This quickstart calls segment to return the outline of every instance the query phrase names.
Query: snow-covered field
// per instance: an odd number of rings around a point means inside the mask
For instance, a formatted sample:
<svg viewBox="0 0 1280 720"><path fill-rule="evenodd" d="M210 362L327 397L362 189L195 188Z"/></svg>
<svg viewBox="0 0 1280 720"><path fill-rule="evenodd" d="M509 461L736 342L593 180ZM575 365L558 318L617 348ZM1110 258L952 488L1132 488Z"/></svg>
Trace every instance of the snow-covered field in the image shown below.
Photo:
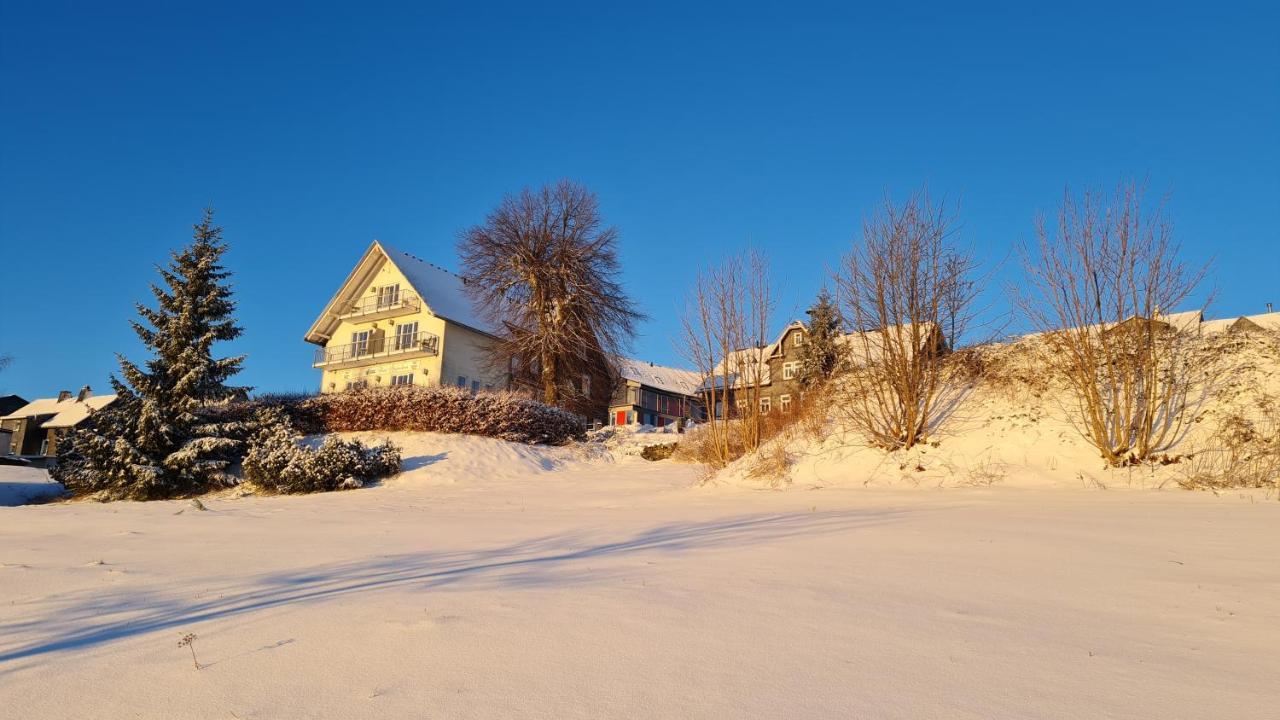
<svg viewBox="0 0 1280 720"><path fill-rule="evenodd" d="M156 503L63 503L0 509L0 716L7 718L331 718L872 717L881 718L1275 718L1280 698L1280 503L1258 492L1209 493L1067 487L862 487L856 478L775 493L730 483L703 488L691 466L461 437L423 434L397 438L406 448L406 473L375 488L306 497L232 497ZM179 638L194 632L199 671Z"/></svg>

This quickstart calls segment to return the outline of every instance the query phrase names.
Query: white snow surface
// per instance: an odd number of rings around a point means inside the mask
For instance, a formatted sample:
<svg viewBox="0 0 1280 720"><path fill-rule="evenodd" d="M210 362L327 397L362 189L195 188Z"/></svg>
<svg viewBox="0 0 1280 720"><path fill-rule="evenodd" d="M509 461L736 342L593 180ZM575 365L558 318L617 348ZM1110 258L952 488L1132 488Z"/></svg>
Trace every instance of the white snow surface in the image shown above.
<svg viewBox="0 0 1280 720"><path fill-rule="evenodd" d="M42 469L20 466L0 465L0 507L19 506L63 493L63 487L50 479L46 471Z"/></svg>
<svg viewBox="0 0 1280 720"><path fill-rule="evenodd" d="M463 435L391 434L404 449L406 472L375 487L302 497L211 496L198 508L188 501L101 504L83 501L0 509L0 716L16 718L401 718L802 718L1274 718L1280 703L1280 503L1258 491L1221 493L1041 486L951 487L862 485L859 465L830 466L823 489L764 490L727 482L701 486L696 467L611 453L604 444L542 449ZM179 638L194 632L199 671Z"/></svg>

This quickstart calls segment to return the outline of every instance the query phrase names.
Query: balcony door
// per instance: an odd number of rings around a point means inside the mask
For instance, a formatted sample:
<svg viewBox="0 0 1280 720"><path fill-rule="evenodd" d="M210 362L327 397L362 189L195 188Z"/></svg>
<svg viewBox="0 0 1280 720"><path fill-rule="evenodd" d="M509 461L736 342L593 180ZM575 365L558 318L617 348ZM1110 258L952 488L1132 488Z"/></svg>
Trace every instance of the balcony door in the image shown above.
<svg viewBox="0 0 1280 720"><path fill-rule="evenodd" d="M394 308L399 304L400 296L400 286L398 283L392 285L382 286L377 289L377 309L378 311Z"/></svg>
<svg viewBox="0 0 1280 720"><path fill-rule="evenodd" d="M416 321L409 323L402 323L396 326L396 331L394 343L394 349L398 351L408 350L412 348L416 345L418 338L418 324Z"/></svg>
<svg viewBox="0 0 1280 720"><path fill-rule="evenodd" d="M363 331L357 331L352 333L352 340L351 345L353 356L362 356L368 354L369 348L370 331L365 330Z"/></svg>

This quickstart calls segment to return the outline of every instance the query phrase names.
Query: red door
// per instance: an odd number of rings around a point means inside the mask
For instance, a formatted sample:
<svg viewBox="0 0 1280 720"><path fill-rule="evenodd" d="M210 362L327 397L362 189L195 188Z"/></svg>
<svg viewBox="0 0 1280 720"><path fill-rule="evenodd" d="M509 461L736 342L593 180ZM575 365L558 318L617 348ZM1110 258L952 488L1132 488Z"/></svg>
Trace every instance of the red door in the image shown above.
<svg viewBox="0 0 1280 720"><path fill-rule="evenodd" d="M616 416L616 425L625 425L627 415L626 411L617 411Z"/></svg>

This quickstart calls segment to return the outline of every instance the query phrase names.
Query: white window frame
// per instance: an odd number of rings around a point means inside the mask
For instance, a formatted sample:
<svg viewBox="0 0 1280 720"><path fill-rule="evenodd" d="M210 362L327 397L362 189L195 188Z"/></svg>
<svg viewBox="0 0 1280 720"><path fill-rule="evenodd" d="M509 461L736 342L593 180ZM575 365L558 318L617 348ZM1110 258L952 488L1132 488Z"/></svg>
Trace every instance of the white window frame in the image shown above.
<svg viewBox="0 0 1280 720"><path fill-rule="evenodd" d="M804 345L805 341L805 332L798 330L794 331L793 344L794 347L799 347Z"/></svg>
<svg viewBox="0 0 1280 720"><path fill-rule="evenodd" d="M784 394L779 396L779 408L782 413L789 413L791 410L791 405L792 403L790 394Z"/></svg>
<svg viewBox="0 0 1280 720"><path fill-rule="evenodd" d="M352 339L353 355L361 356L369 353L369 344L372 337L372 332L368 330L352 331Z"/></svg>
<svg viewBox="0 0 1280 720"><path fill-rule="evenodd" d="M797 378L800 373L800 361L788 361L783 363L783 380L791 380Z"/></svg>
<svg viewBox="0 0 1280 720"><path fill-rule="evenodd" d="M393 308L398 305L400 296L400 285L398 283L378 287L376 293L376 306L378 310L384 310Z"/></svg>
<svg viewBox="0 0 1280 720"><path fill-rule="evenodd" d="M410 349L413 345L418 333L418 321L399 323L396 327L393 346L396 351Z"/></svg>
<svg viewBox="0 0 1280 720"><path fill-rule="evenodd" d="M392 375L390 379L390 386L410 385L414 384L414 373L406 373L402 374Z"/></svg>
<svg viewBox="0 0 1280 720"><path fill-rule="evenodd" d="M765 397L759 398L760 412L762 414L768 414L771 409L771 397Z"/></svg>

